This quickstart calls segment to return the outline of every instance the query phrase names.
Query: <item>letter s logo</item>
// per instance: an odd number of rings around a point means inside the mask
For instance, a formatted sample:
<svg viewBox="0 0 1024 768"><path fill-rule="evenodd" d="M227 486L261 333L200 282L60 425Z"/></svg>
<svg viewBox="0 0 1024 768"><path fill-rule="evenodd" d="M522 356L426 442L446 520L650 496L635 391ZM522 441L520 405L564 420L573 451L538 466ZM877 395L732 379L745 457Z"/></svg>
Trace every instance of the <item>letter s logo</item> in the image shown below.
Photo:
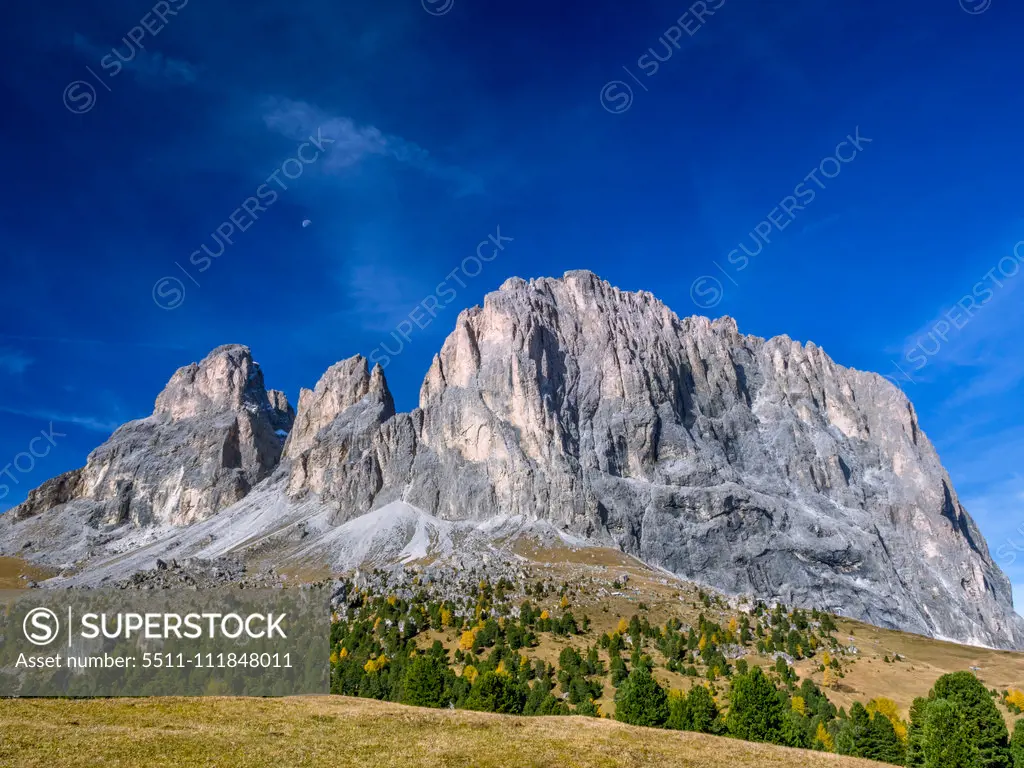
<svg viewBox="0 0 1024 768"><path fill-rule="evenodd" d="M39 646L47 645L55 639L59 633L60 622L56 614L51 609L39 607L33 609L27 613L23 622L23 631L27 640L33 644Z"/></svg>

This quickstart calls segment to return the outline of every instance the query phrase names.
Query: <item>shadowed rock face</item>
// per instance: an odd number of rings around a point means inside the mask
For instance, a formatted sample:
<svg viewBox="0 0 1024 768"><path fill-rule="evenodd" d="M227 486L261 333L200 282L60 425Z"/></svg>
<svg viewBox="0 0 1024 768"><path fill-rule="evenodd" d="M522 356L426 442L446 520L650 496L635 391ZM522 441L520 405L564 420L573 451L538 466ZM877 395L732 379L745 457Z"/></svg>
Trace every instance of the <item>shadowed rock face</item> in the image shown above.
<svg viewBox="0 0 1024 768"><path fill-rule="evenodd" d="M839 367L815 345L741 335L732 319L680 318L648 293L624 293L587 272L569 272L562 279L509 280L480 306L463 312L423 381L418 410L397 415L382 370L357 357L332 366L313 390L303 390L281 466L251 498L325 507L333 527L398 500L444 520L482 520L521 515L615 547L690 579L732 592L830 610L881 625L1004 648L1024 646L1024 622L1012 612L1010 583L995 564L904 395L880 376ZM44 484L15 514L23 518L74 499L96 499L108 520L188 522L201 519L243 495L276 465L281 450L273 431L291 420L289 409L266 390L245 348L226 347L175 375L150 418L125 426L78 471ZM17 536L0 521L0 549L10 549Z"/></svg>
<svg viewBox="0 0 1024 768"><path fill-rule="evenodd" d="M280 461L285 432L295 416L281 393L265 391L262 373L247 347L231 345L217 348L200 363L178 369L158 398L152 416L125 424L89 456L86 466L45 483L12 511L15 519L24 520L54 507L73 502L89 502L89 518L99 525L110 526L126 523L136 527L157 524L183 525L205 519L245 496L253 486L268 475Z"/></svg>

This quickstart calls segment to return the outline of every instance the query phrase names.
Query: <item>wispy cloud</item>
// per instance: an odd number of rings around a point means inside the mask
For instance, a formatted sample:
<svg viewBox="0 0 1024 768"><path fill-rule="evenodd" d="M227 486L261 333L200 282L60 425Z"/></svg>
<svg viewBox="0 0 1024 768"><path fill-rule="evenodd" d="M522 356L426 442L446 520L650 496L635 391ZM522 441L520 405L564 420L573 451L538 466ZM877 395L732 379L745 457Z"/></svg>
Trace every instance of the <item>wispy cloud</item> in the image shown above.
<svg viewBox="0 0 1024 768"><path fill-rule="evenodd" d="M1020 362L1020 352L1024 349L1018 330L1024 319L1024 306L1019 300L1023 278L1003 275L991 270L974 283L962 286L963 296L952 294L949 303L939 308L934 317L911 333L897 346L891 347L886 351L899 356L900 374L895 376L901 384L933 382L944 384L951 392L947 407L960 407L969 402L1012 390L1024 379L1024 366Z"/></svg>
<svg viewBox="0 0 1024 768"><path fill-rule="evenodd" d="M983 398L988 399L1011 392L1024 383L1024 361L1015 354L1007 354L1005 349L993 348L978 358L976 368L966 382L955 390L944 404L946 408L958 408Z"/></svg>
<svg viewBox="0 0 1024 768"><path fill-rule="evenodd" d="M285 99L271 99L266 102L263 120L268 128L293 140L299 140L320 130L322 134L334 141L323 163L327 172L343 171L372 156L384 157L410 166L430 176L455 183L459 194L472 194L481 191L480 181L474 175L455 166L440 162L425 149L415 143L393 135L387 135L373 125L359 125L349 117L331 115L318 107L304 102Z"/></svg>
<svg viewBox="0 0 1024 768"><path fill-rule="evenodd" d="M47 422L53 422L65 424L73 424L92 431L107 433L111 433L122 425L91 416L83 416L43 410L21 409L4 406L0 406L0 412L22 417L36 419Z"/></svg>
<svg viewBox="0 0 1024 768"><path fill-rule="evenodd" d="M353 265L347 275L347 284L351 303L350 314L356 317L362 328L371 331L387 331L393 329L398 322L407 318L409 312L422 298L422 293L430 291L402 272L381 264L364 262Z"/></svg>
<svg viewBox="0 0 1024 768"><path fill-rule="evenodd" d="M106 58L112 62L116 62L126 70L132 73L137 81L143 84L154 85L168 84L173 85L189 85L196 81L198 73L196 67L186 61L165 56L157 51L148 51L142 48L136 49L122 44L123 57L116 56L111 48L106 48L94 43L82 35L75 32L72 45L76 51L100 63Z"/></svg>
<svg viewBox="0 0 1024 768"><path fill-rule="evenodd" d="M20 375L35 361L17 350L0 348L0 370L11 375Z"/></svg>

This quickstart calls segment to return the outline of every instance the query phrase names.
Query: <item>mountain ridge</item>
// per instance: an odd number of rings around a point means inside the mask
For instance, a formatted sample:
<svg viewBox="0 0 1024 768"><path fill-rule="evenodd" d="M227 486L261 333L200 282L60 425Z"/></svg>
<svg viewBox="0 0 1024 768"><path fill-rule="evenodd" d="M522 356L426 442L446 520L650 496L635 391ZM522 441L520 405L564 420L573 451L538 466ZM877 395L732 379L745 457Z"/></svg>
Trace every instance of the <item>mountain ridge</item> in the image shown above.
<svg viewBox="0 0 1024 768"><path fill-rule="evenodd" d="M561 278L509 279L480 306L462 311L424 378L416 410L398 414L382 369L359 355L331 366L312 390L303 390L294 416L280 394L241 382L259 369L246 348L220 347L199 365L179 370L157 402L156 445L175 444L175 426L202 413L199 443L221 456L197 475L216 492L182 484L167 462L138 460L118 484L84 494L73 477L46 483L7 520L0 518L0 552L15 550L46 559L31 521L57 512L64 542L78 523L103 547L130 540L181 541L159 525L217 527L216 517L244 519L294 553L303 539L308 554L350 520L398 502L469 533L494 520L523 520L618 549L676 574L723 590L827 610L886 626L978 644L1022 647L1024 621L1013 613L1009 582L994 562L904 394L881 376L839 366L815 344L741 334L732 318L679 317L649 292L623 292L587 271L572 271ZM123 426L88 465L95 476L120 475L99 460L127 451ZM261 448L260 434L291 427L278 455ZM155 497L164 504L153 528L144 511ZM86 566L97 554L79 545ZM164 509L177 497L176 512Z"/></svg>

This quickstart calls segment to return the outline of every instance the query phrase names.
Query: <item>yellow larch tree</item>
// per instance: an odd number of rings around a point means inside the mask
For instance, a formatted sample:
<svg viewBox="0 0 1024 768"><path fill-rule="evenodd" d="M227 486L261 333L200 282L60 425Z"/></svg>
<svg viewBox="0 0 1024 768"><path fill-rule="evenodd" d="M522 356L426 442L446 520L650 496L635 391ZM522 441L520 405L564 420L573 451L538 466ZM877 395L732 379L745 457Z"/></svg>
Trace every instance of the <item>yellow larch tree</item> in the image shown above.
<svg viewBox="0 0 1024 768"><path fill-rule="evenodd" d="M1006 703L1017 706L1019 708L1024 709L1024 691L1012 688L1009 689L1005 698Z"/></svg>
<svg viewBox="0 0 1024 768"><path fill-rule="evenodd" d="M883 697L878 697L868 702L866 708L870 715L873 716L880 714L890 720L898 737L902 743L906 744L908 735L908 724L899 717L899 708L893 700Z"/></svg>
<svg viewBox="0 0 1024 768"><path fill-rule="evenodd" d="M831 667L826 667L824 672L822 685L826 688L833 689L837 683L837 678L835 673Z"/></svg>
<svg viewBox="0 0 1024 768"><path fill-rule="evenodd" d="M475 642L475 638L476 634L474 630L466 630L461 635L459 643L459 648L464 651L469 651L473 649Z"/></svg>
<svg viewBox="0 0 1024 768"><path fill-rule="evenodd" d="M834 740L827 730L822 722L819 722L817 728L814 740L822 745L824 750L830 752L834 752L835 750Z"/></svg>

